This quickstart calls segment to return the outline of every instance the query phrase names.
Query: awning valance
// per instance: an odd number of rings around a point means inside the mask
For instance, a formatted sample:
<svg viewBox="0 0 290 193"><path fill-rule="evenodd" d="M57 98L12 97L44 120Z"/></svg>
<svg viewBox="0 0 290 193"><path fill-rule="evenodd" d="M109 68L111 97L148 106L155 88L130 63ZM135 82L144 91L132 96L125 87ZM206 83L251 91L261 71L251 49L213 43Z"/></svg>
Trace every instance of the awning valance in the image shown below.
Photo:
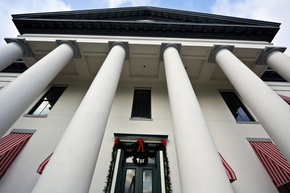
<svg viewBox="0 0 290 193"><path fill-rule="evenodd" d="M279 95L283 100L289 104L290 104L290 97L282 95Z"/></svg>
<svg viewBox="0 0 290 193"><path fill-rule="evenodd" d="M40 165L37 170L37 173L42 174L42 173L50 159L53 154L52 152Z"/></svg>
<svg viewBox="0 0 290 193"><path fill-rule="evenodd" d="M277 187L278 187L289 182L290 182L290 165L288 162L277 147L277 146L270 142L250 142L250 143L260 159L270 176L276 186Z"/></svg>
<svg viewBox="0 0 290 193"><path fill-rule="evenodd" d="M12 133L0 139L0 178L3 176L13 161L21 150L32 135L33 134L23 133Z"/></svg>
<svg viewBox="0 0 290 193"><path fill-rule="evenodd" d="M236 179L237 181L237 178L233 170L224 159L221 155L220 152L219 154L221 158L221 160L224 166L228 177L231 183L235 181Z"/></svg>

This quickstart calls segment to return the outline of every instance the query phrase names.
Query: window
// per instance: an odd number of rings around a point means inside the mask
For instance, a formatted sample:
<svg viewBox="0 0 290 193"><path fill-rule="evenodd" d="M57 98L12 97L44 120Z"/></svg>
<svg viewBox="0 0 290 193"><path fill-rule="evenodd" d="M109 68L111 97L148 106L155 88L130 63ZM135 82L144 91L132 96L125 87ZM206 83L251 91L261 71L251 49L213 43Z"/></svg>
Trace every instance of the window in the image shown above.
<svg viewBox="0 0 290 193"><path fill-rule="evenodd" d="M11 73L22 73L27 70L27 67L22 59L23 58L20 58L14 62L0 72Z"/></svg>
<svg viewBox="0 0 290 193"><path fill-rule="evenodd" d="M8 135L0 139L0 179L1 179L17 156L31 137L35 131L33 130L27 130L13 129L11 133Z"/></svg>
<svg viewBox="0 0 290 193"><path fill-rule="evenodd" d="M63 93L65 91L66 87L53 87L49 89L49 90L37 103L29 112L28 114L33 115L47 115L60 97Z"/></svg>
<svg viewBox="0 0 290 193"><path fill-rule="evenodd" d="M256 154L265 168L270 177L280 193L289 193L290 191L290 165L286 159L280 151L275 144L272 143L270 139L254 139L248 138L248 140L256 153Z"/></svg>
<svg viewBox="0 0 290 193"><path fill-rule="evenodd" d="M255 121L251 115L247 110L245 107L234 92L220 92L220 93L227 105L234 117L235 117L236 121L241 121L246 122Z"/></svg>
<svg viewBox="0 0 290 193"><path fill-rule="evenodd" d="M142 118L151 119L151 90L147 89L148 90L135 89L134 94L133 105L132 109L132 113L131 118Z"/></svg>

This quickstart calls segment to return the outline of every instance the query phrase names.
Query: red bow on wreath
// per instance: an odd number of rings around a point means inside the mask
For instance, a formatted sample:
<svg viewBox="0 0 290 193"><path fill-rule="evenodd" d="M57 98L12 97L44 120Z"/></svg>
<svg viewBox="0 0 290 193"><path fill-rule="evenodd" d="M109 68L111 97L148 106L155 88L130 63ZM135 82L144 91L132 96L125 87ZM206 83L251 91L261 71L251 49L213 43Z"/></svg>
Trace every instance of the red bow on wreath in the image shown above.
<svg viewBox="0 0 290 193"><path fill-rule="evenodd" d="M138 151L140 151L141 147L143 151L143 140L139 139L138 144L139 146Z"/></svg>

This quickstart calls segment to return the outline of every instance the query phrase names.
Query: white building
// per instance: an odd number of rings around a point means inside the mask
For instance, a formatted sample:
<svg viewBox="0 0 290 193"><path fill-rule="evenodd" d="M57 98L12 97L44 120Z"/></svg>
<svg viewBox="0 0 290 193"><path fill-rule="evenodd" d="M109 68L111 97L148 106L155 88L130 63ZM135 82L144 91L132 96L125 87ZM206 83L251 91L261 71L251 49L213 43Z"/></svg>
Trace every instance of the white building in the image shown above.
<svg viewBox="0 0 290 193"><path fill-rule="evenodd" d="M0 71L21 57L28 68L23 74L0 72L0 132L0 174L0 192L7 193L73 193L98 193L103 191L115 193L128 192L142 192L207 193L211 192L260 193L289 192L290 166L284 159L290 160L290 107L285 101L290 97L290 58L283 53L286 48L274 47L271 42L280 28L278 23L150 7L125 8L13 15L13 20L21 35L6 39L7 45L0 48ZM20 137L24 135L27 142L9 167L6 163L8 156L10 149L2 150ZM264 82L260 78L269 66L289 82ZM41 175L36 172L39 166L52 152L53 154ZM236 173L230 181L226 171ZM232 170L222 164L221 155ZM271 175L271 171L277 175L286 175L277 179ZM271 146L272 150L266 149L265 145ZM263 165L263 159L269 164ZM284 101L278 94L283 95ZM7 166L7 170L1 167Z"/></svg>

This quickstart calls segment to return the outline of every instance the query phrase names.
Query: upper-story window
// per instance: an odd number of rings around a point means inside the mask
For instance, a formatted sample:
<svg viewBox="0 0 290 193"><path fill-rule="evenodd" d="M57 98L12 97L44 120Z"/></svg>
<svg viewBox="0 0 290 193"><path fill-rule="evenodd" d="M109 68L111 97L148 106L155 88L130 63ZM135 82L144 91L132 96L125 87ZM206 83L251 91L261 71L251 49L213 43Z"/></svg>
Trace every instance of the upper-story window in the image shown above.
<svg viewBox="0 0 290 193"><path fill-rule="evenodd" d="M46 115L50 112L52 108L63 93L65 91L66 87L53 87L48 90L48 91L36 104L28 113L28 114L33 115Z"/></svg>
<svg viewBox="0 0 290 193"><path fill-rule="evenodd" d="M151 90L149 89L135 89L134 94L133 105L132 109L132 113L131 118L144 118L151 119Z"/></svg>
<svg viewBox="0 0 290 193"><path fill-rule="evenodd" d="M23 58L19 58L19 59L15 61L7 67L0 72L11 73L22 73L27 70L27 67L22 59Z"/></svg>
<svg viewBox="0 0 290 193"><path fill-rule="evenodd" d="M246 122L255 121L254 119L245 107L238 97L234 92L220 92L220 93L227 105L234 117L235 117L236 121L242 121Z"/></svg>

